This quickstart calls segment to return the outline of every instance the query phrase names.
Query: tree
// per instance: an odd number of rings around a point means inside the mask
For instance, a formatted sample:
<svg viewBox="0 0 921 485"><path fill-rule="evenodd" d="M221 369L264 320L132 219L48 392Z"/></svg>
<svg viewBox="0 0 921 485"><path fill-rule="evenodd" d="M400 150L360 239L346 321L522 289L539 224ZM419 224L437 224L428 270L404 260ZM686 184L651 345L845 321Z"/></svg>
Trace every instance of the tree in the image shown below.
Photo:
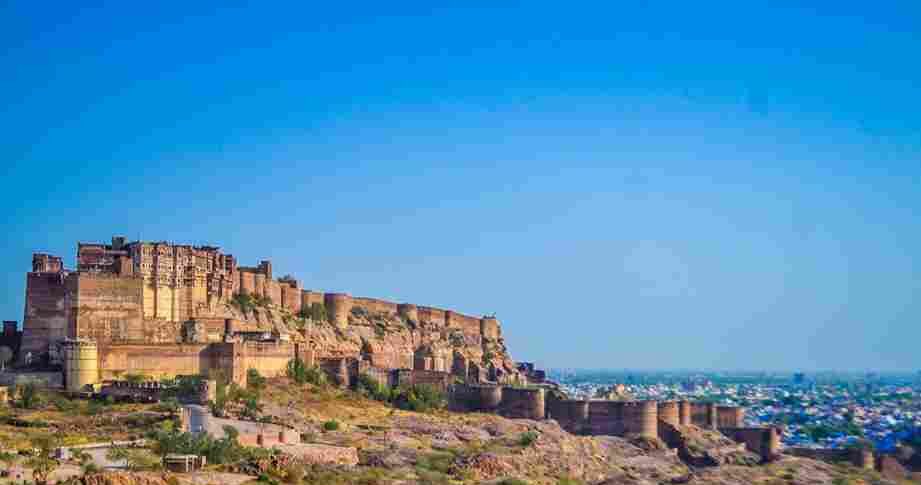
<svg viewBox="0 0 921 485"><path fill-rule="evenodd" d="M259 372L256 368L250 368L247 372L247 387L256 391L260 390L265 386L266 380Z"/></svg>
<svg viewBox="0 0 921 485"><path fill-rule="evenodd" d="M0 346L0 371L4 371L6 364L12 360L13 356L13 351L9 347L5 346Z"/></svg>
<svg viewBox="0 0 921 485"><path fill-rule="evenodd" d="M16 403L19 407L27 409L35 409L41 402L41 398L37 384L30 381L18 387L18 392L19 398Z"/></svg>
<svg viewBox="0 0 921 485"><path fill-rule="evenodd" d="M26 466L33 470L33 479L37 485L44 485L48 483L48 478L53 471L59 467L60 463L53 455L53 451L57 444L57 439L53 436L40 436L33 439L32 442L33 447L38 449L38 453L26 461Z"/></svg>

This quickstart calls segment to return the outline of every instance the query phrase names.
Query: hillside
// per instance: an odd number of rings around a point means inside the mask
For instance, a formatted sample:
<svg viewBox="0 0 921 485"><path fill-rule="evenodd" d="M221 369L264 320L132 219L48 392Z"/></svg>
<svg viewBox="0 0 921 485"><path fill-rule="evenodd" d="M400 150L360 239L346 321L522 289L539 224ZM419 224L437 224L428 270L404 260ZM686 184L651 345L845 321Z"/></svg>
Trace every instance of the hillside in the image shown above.
<svg viewBox="0 0 921 485"><path fill-rule="evenodd" d="M90 473L82 477L77 463L65 462L52 475L63 480L70 475L72 484L115 485L160 485L186 483L255 483L259 470L264 469L262 481L313 484L402 484L605 485L623 484L638 485L676 483L735 485L750 484L806 484L896 485L909 482L884 478L875 472L788 456L767 465L757 465L757 457L704 430L691 431L697 452L719 456L719 466L691 466L656 440L599 436L575 436L561 429L554 421L509 420L500 416L476 413L459 414L441 410L424 413L403 410L368 397L363 393L331 387L296 383L285 377L264 381L245 395L258 397L258 420L282 424L297 430L306 443L358 452L355 466L321 465L297 467L259 452L242 461L208 465L206 472L177 474L154 471ZM50 433L65 436L68 443L139 437L168 427L175 417L163 405L95 405L47 394L39 410L11 409L0 434L4 447L21 447ZM24 477L31 476L25 458L9 468ZM42 422L41 429L15 427L16 422Z"/></svg>

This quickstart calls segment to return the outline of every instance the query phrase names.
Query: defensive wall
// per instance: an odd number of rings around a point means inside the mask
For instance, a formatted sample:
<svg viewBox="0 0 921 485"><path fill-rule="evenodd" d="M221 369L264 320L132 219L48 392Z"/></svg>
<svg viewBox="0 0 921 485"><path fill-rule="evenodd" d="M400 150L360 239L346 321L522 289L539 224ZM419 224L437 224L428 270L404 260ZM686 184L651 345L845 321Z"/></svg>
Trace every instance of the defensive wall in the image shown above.
<svg viewBox="0 0 921 485"><path fill-rule="evenodd" d="M763 462L773 461L778 458L781 452L781 433L779 428L775 427L748 427L744 428L720 428L719 431L731 439L746 445L746 449L759 455Z"/></svg>
<svg viewBox="0 0 921 485"><path fill-rule="evenodd" d="M82 339L64 341L64 371L65 388L76 391L105 380L116 380L128 373L145 375L153 378L174 377L178 375L201 375L213 378L220 376L245 386L247 369L256 369L264 376L271 377L283 375L287 368L287 364L298 352L298 345L290 342L255 342L251 341L191 344L117 344L98 345L94 342Z"/></svg>
<svg viewBox="0 0 921 485"><path fill-rule="evenodd" d="M787 454L834 463L849 463L859 468L871 470L875 468L877 461L872 450L855 448L851 449L820 449L814 448L794 447L785 449Z"/></svg>
<svg viewBox="0 0 921 485"><path fill-rule="evenodd" d="M494 385L456 385L449 388L449 407L453 410L459 412L481 412L496 413L509 418L518 419L531 419L538 420L546 418L546 390L540 387L526 388L506 387Z"/></svg>
<svg viewBox="0 0 921 485"><path fill-rule="evenodd" d="M67 336L69 311L68 292L66 284L67 273L60 270L58 265L58 271L50 272L42 271L38 272L34 271L27 274L24 316L23 321L23 336L19 361L23 363L27 360L47 353L49 342L61 340ZM33 259L39 259L42 255L36 254Z"/></svg>
<svg viewBox="0 0 921 485"><path fill-rule="evenodd" d="M649 438L660 438L676 449L687 445L683 430L690 425L717 430L739 443L743 443L748 450L758 454L765 461L774 460L780 453L780 431L775 428L744 427L744 407L718 406L713 403L694 403L686 401L639 401L577 400L561 398L558 394L546 391L543 387L520 388L488 384L478 385L451 385L449 396L450 408L460 412L490 412L513 418L540 419L555 419L562 428L574 434L623 436L634 435Z"/></svg>
<svg viewBox="0 0 921 485"><path fill-rule="evenodd" d="M4 346L13 351L14 357L18 357L20 348L22 343L22 333L18 328L18 323L15 321L3 321L3 329L1 334L0 332L0 346Z"/></svg>

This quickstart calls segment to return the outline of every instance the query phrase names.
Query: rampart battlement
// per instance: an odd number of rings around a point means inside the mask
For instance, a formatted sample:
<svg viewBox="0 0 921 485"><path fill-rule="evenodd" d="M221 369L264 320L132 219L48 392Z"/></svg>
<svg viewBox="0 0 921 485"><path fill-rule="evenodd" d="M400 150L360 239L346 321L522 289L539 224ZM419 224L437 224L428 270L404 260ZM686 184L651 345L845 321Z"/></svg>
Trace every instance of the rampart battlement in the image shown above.
<svg viewBox="0 0 921 485"><path fill-rule="evenodd" d="M800 457L815 459L833 463L849 463L858 468L872 470L879 461L873 451L869 449L857 448L818 449L814 448L795 447L784 450L789 454Z"/></svg>

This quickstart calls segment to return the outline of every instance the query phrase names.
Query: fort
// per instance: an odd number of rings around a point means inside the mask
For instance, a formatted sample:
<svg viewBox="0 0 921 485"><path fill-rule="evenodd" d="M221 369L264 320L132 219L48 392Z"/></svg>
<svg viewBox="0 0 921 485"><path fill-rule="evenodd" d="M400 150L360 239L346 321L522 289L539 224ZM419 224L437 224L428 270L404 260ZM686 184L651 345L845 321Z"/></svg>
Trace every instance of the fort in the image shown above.
<svg viewBox="0 0 921 485"><path fill-rule="evenodd" d="M36 252L27 279L22 334L16 333L15 322L4 323L4 338L17 349L19 369L58 372L65 388L72 392L103 392L140 399L155 399L161 389L154 379L179 376L203 376L207 382L222 378L244 386L250 368L268 377L284 374L292 358L322 369L340 386L352 386L360 375L368 375L391 387L425 384L448 390L452 410L497 413L507 417L537 420L555 419L562 428L574 434L628 436L662 440L672 448L686 449L685 427L694 426L720 431L768 461L779 455L779 435L777 429L745 427L743 409L706 403L569 399L546 381L544 373L529 363L515 363L507 352L499 321L492 315L477 317L434 307L303 289L293 276L275 277L270 260L251 267L238 266L235 258L216 247L135 241L113 236L110 244L78 243L75 270L66 270L60 257ZM123 376L143 376L148 383L125 386Z"/></svg>
<svg viewBox="0 0 921 485"><path fill-rule="evenodd" d="M60 256L34 253L31 271L27 273L23 330L16 349L20 367L62 368L64 385L74 390L133 373L156 378L183 375L225 376L239 383L245 382L247 369L255 369L267 377L283 373L289 360L297 356L309 364L329 369L339 383L347 386L360 372L373 373L403 382L446 380L428 374L434 372L472 381L514 382L524 380L506 351L499 322L493 316L473 317L451 310L304 289L290 276L275 278L270 260L251 267L238 266L235 258L216 247L173 244L165 242L128 242L122 237L113 237L110 243L77 243L76 270L67 270Z"/></svg>

